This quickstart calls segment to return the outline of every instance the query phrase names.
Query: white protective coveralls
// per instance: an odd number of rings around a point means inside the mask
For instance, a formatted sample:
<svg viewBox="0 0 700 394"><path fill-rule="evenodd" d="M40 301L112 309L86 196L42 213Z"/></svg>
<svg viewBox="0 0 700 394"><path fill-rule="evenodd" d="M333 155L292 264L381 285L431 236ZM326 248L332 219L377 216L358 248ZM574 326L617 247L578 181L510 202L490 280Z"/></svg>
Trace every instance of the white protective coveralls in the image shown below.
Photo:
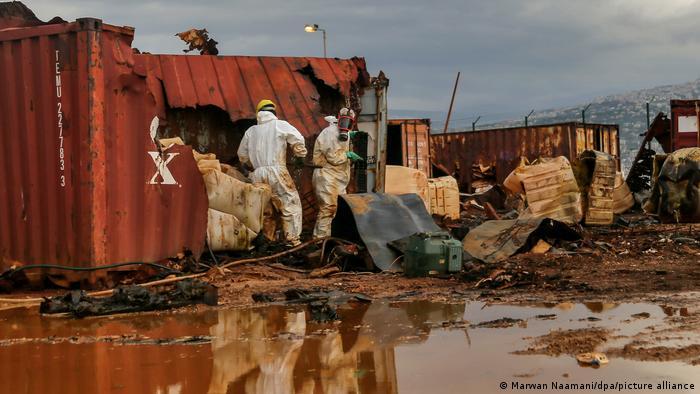
<svg viewBox="0 0 700 394"><path fill-rule="evenodd" d="M292 178L286 166L287 143L291 146L294 156L304 158L307 154L304 138L298 130L287 122L279 119L270 111L260 111L257 115L258 124L249 128L245 133L242 139L237 153L241 163L250 163L254 169L250 179L256 183L264 183L270 185L272 192L272 198L278 202L281 211L283 230L287 242L291 244L298 244L302 228L302 207L299 195Z"/></svg>
<svg viewBox="0 0 700 394"><path fill-rule="evenodd" d="M349 141L339 141L338 136L340 132L337 126L337 120L333 115L325 118L330 124L319 135L315 142L313 154L313 165L321 168L314 169L312 181L319 208L317 219L313 233L316 238L331 236L331 223L336 213L338 196L346 193L346 188L350 180L350 173L351 163L347 156L350 146Z"/></svg>

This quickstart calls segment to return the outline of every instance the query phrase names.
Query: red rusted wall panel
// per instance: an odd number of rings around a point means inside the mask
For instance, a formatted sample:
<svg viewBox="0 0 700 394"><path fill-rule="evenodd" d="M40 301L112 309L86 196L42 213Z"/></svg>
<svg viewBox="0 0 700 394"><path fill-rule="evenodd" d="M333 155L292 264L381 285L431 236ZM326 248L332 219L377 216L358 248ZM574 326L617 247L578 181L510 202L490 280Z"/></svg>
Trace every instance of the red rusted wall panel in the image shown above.
<svg viewBox="0 0 700 394"><path fill-rule="evenodd" d="M564 156L571 160L576 159L576 129L584 125L574 122L559 124L484 130L431 135L431 161L440 165L456 175L461 191L471 191L472 173L472 165L480 163L484 165L495 166L496 181L500 184L519 163L522 156L532 161L538 157L549 157ZM619 152L619 129L618 125L585 124L591 135L600 135L600 145L592 148L605 151L602 137L606 135L616 135L608 140L607 153ZM594 145L596 141L585 141Z"/></svg>
<svg viewBox="0 0 700 394"><path fill-rule="evenodd" d="M127 261L153 261L172 256L186 247L198 253L202 250L206 225L207 200L203 182L188 148L178 147L164 154L175 156L166 167L177 183L168 184L161 175L150 182L157 169L150 152L157 151L149 135L150 120L161 111L156 104L158 94L150 92L145 76L134 73L131 47L133 30L104 25L99 20L85 19L74 23L36 27L0 32L0 126L2 168L0 174L4 191L0 200L0 268L5 269L15 261L26 263L53 263L74 266L94 266Z"/></svg>

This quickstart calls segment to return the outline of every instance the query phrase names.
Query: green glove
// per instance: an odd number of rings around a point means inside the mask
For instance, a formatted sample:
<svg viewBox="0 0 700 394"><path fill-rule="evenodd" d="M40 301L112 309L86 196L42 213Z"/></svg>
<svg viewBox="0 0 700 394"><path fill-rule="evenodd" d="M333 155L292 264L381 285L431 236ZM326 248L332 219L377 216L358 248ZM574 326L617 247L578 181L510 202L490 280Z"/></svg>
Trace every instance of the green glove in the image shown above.
<svg viewBox="0 0 700 394"><path fill-rule="evenodd" d="M294 160L294 164L295 168L303 168L304 166L304 158L302 157L295 157Z"/></svg>
<svg viewBox="0 0 700 394"><path fill-rule="evenodd" d="M354 138L354 136L359 132L357 131L350 131L348 134L350 139Z"/></svg>
<svg viewBox="0 0 700 394"><path fill-rule="evenodd" d="M350 151L346 153L346 157L353 161L364 161L364 159L355 153L351 151Z"/></svg>

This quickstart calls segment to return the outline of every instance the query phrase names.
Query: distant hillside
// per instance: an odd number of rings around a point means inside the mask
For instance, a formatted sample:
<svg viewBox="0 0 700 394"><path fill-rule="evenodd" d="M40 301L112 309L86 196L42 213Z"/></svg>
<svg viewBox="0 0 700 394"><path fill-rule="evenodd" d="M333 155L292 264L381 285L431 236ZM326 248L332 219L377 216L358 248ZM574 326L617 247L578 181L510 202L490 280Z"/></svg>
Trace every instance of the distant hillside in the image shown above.
<svg viewBox="0 0 700 394"><path fill-rule="evenodd" d="M700 98L700 79L682 84L662 86L592 99L591 105L586 112L586 121L593 123L611 123L620 125L620 140L623 168L628 169L639 146L642 137L638 136L646 131L646 101L653 99L650 105L650 116L652 120L659 111L668 113L670 99L689 99ZM586 104L580 106L540 111L535 112L529 119L529 124L542 124L581 120L581 111ZM479 128L507 127L522 125L524 119L516 119L481 125Z"/></svg>

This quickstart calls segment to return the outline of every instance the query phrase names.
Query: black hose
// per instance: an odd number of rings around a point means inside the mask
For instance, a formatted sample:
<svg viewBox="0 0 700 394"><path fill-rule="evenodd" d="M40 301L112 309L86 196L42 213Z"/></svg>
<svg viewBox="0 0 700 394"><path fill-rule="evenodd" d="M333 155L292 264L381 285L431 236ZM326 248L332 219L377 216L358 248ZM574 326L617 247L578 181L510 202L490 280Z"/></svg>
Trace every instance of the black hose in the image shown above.
<svg viewBox="0 0 700 394"><path fill-rule="evenodd" d="M218 266L219 265L217 260L208 242L207 240L206 245L211 256L213 260L214 264Z"/></svg>
<svg viewBox="0 0 700 394"><path fill-rule="evenodd" d="M37 264L21 266L16 268L10 269L0 274L0 277L10 276L20 271L32 269L53 269L73 271L97 271L99 270L115 268L132 265L145 265L176 273L182 274L182 272L160 264L144 262L129 262L125 263L118 263L94 267L75 267L47 264Z"/></svg>

